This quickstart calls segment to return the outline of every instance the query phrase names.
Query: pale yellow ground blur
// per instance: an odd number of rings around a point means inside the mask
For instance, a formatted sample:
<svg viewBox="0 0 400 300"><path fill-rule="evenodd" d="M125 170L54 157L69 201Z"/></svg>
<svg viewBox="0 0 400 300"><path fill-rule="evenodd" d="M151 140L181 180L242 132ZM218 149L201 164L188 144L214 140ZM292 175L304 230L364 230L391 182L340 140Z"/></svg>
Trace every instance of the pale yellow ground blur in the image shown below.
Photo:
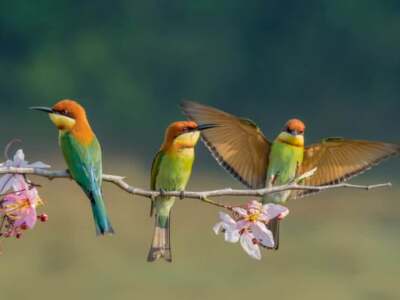
<svg viewBox="0 0 400 300"><path fill-rule="evenodd" d="M348 190L329 192L290 203L291 214L282 225L281 251L264 253L263 261L258 262L247 257L239 246L228 244L212 233L211 228L217 220L217 209L192 200L178 201L173 213L172 229L173 263L146 263L146 257L153 229L153 220L149 218L149 200L128 195L109 184L105 184L105 197L112 222L117 234L110 237L96 238L88 201L74 183L64 180L57 180L51 183L37 178L36 182L44 184L40 194L47 204L43 209L50 217L48 224L38 224L36 230L29 232L20 240L7 240L2 246L5 253L1 257L0 299L55 299L59 300L84 299L233 299L289 299L326 300L351 299L355 300L400 299L399 271L400 253L400 188L367 192ZM128 175L129 182L145 188L148 183L148 171L130 161L120 161L107 165L106 170ZM202 173L193 176L190 186L191 190L232 185L233 180Z"/></svg>

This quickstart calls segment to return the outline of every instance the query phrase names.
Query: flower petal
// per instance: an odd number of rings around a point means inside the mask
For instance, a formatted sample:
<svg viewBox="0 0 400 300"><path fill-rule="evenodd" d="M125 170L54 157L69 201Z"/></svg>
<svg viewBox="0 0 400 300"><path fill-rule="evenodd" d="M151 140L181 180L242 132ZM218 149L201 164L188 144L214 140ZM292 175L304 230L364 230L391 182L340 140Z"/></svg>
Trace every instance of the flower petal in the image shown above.
<svg viewBox="0 0 400 300"><path fill-rule="evenodd" d="M31 206L36 207L38 205L38 201L40 201L40 199L36 188L30 188L32 189L25 190L27 199L28 197Z"/></svg>
<svg viewBox="0 0 400 300"><path fill-rule="evenodd" d="M251 214L259 212L261 210L262 206L261 202L260 202L256 200L254 200L250 201L247 205L247 209L249 212Z"/></svg>
<svg viewBox="0 0 400 300"><path fill-rule="evenodd" d="M218 223L213 226L213 230L216 235L220 234L223 230L224 229L223 222L220 222Z"/></svg>
<svg viewBox="0 0 400 300"><path fill-rule="evenodd" d="M13 162L11 160L8 160L0 165L3 167L11 167Z"/></svg>
<svg viewBox="0 0 400 300"><path fill-rule="evenodd" d="M244 209L240 207L234 207L232 210L238 214L240 215L238 216L244 217L248 215L248 214L247 210Z"/></svg>
<svg viewBox="0 0 400 300"><path fill-rule="evenodd" d="M268 229L264 223L260 222L257 222L252 224L251 229L254 236L262 245L269 248L273 248L275 245L272 232Z"/></svg>
<svg viewBox="0 0 400 300"><path fill-rule="evenodd" d="M20 197L15 194L8 194L2 201L2 207L6 208L5 209L5 212L7 212L7 207L14 204L19 200L20 200Z"/></svg>
<svg viewBox="0 0 400 300"><path fill-rule="evenodd" d="M6 174L0 178L0 194L4 194L5 193L12 188L13 184L13 175L10 174Z"/></svg>
<svg viewBox="0 0 400 300"><path fill-rule="evenodd" d="M283 212L277 217L281 220L287 217L288 216L290 211L288 210L290 209L285 209L287 210Z"/></svg>
<svg viewBox="0 0 400 300"><path fill-rule="evenodd" d="M23 175L14 174L12 181L12 186L14 190L14 191L18 192L27 190L28 188L28 186Z"/></svg>
<svg viewBox="0 0 400 300"><path fill-rule="evenodd" d="M270 220L274 219L277 217L282 216L284 217L288 215L289 211L287 208L281 205L274 204L272 203L268 203L263 206L262 211L263 215L267 222Z"/></svg>
<svg viewBox="0 0 400 300"><path fill-rule="evenodd" d="M228 214L223 212L219 212L219 216L221 221L227 224L235 225L236 223L236 221Z"/></svg>
<svg viewBox="0 0 400 300"><path fill-rule="evenodd" d="M30 208L25 208L21 214L20 217L15 223L16 226L22 226L20 225L25 224L29 227L28 228L32 229L35 225L37 221L37 216L36 209L32 207L28 207Z"/></svg>
<svg viewBox="0 0 400 300"><path fill-rule="evenodd" d="M13 166L21 166L27 163L25 160L25 156L23 151L24 150L21 149L17 150L13 158Z"/></svg>
<svg viewBox="0 0 400 300"><path fill-rule="evenodd" d="M260 249L258 245L253 243L253 235L252 235L249 233L245 232L240 238L240 242L242 247L247 254L253 258L259 260L261 259L261 253Z"/></svg>
<svg viewBox="0 0 400 300"><path fill-rule="evenodd" d="M224 238L226 242L235 243L239 241L240 237L239 230L226 229L225 231Z"/></svg>
<svg viewBox="0 0 400 300"><path fill-rule="evenodd" d="M245 229L249 228L249 227L251 223L252 222L250 222L246 220L241 220L236 223L236 227L239 231Z"/></svg>

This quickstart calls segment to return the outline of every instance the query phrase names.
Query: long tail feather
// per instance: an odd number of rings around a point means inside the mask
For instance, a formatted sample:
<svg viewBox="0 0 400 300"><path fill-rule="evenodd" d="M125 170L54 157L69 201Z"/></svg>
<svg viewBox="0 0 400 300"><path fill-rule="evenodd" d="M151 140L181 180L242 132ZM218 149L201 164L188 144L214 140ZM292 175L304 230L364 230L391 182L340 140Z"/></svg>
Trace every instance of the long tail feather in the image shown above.
<svg viewBox="0 0 400 300"><path fill-rule="evenodd" d="M148 254L147 261L149 262L153 262L161 258L168 262L172 262L171 248L170 243L170 217L162 217L156 215L155 220L155 226L152 244Z"/></svg>
<svg viewBox="0 0 400 300"><path fill-rule="evenodd" d="M93 215L96 227L96 231L97 235L113 234L115 233L109 220L101 193L92 193L90 196L91 203Z"/></svg>

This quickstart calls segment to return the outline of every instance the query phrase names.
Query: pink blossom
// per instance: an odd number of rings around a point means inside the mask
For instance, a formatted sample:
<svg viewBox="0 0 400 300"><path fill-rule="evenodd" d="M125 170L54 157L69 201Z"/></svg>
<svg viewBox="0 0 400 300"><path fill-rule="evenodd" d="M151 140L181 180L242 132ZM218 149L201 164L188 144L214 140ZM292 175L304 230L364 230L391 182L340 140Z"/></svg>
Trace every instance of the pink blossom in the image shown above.
<svg viewBox="0 0 400 300"><path fill-rule="evenodd" d="M34 168L41 168L39 169L49 168L50 166L39 161L31 164L25 160L25 156L23 150L19 148L16 152L12 160L8 160L5 162L0 164L0 167L4 168L5 167ZM22 181L23 175L15 174L4 174L0 179L0 194L3 194L7 192L12 189L15 191L21 190L18 184Z"/></svg>
<svg viewBox="0 0 400 300"><path fill-rule="evenodd" d="M247 254L256 259L261 260L261 255L260 246L268 248L273 248L275 244L272 233L266 226L270 221L276 218L282 219L288 215L289 211L286 207L270 203L263 205L259 202L254 200L246 204L244 208L240 207L235 207L232 209L233 213L233 217L220 211L220 222L215 225L213 229L216 234L224 233L225 241L233 243L240 241L240 244Z"/></svg>
<svg viewBox="0 0 400 300"><path fill-rule="evenodd" d="M42 202L38 195L37 188L31 188L25 183L19 183L21 186L25 184L25 186L23 190L6 195L0 203L0 213L3 219L3 224L5 231L1 233L6 237L12 237L10 236L20 237L23 230L32 229L35 225L38 218L36 210L38 205L42 204Z"/></svg>
<svg viewBox="0 0 400 300"><path fill-rule="evenodd" d="M35 225L38 219L44 222L47 221L48 216L44 214L37 216L37 207L42 204L37 189L28 182L25 176L16 174L7 174L0 178L0 196L4 196L0 201L0 235L4 237L21 237L23 231L34 228ZM24 154L22 150L18 150L14 156L13 160L10 160L0 165L0 167L19 167L42 168L48 168L49 166L41 162L30 164L24 159ZM8 191L12 189L12 193Z"/></svg>

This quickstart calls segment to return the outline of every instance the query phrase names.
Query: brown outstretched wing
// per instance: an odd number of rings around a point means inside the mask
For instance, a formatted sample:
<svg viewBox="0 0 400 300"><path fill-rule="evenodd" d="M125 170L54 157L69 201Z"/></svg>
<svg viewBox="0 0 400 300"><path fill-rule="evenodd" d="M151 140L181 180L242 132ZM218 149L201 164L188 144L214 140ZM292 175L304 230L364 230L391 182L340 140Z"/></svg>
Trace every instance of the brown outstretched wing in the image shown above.
<svg viewBox="0 0 400 300"><path fill-rule="evenodd" d="M345 181L366 171L375 165L392 156L400 154L400 145L378 142L355 140L350 140L339 138L329 138L324 140L319 144L311 145L305 148L304 159L300 169L300 175L317 167L316 173L312 176L304 180L303 184L307 185L316 186L335 184ZM317 193L314 191L300 191L293 194L293 198L298 198L308 194Z"/></svg>
<svg viewBox="0 0 400 300"><path fill-rule="evenodd" d="M270 151L270 143L264 136L258 127L251 120L242 119L214 108L193 102L185 101L181 106L184 113L192 120L199 124L215 124L219 126L203 131L202 136L203 141L218 163L237 179L250 188L260 188L265 186L269 151Z"/></svg>

